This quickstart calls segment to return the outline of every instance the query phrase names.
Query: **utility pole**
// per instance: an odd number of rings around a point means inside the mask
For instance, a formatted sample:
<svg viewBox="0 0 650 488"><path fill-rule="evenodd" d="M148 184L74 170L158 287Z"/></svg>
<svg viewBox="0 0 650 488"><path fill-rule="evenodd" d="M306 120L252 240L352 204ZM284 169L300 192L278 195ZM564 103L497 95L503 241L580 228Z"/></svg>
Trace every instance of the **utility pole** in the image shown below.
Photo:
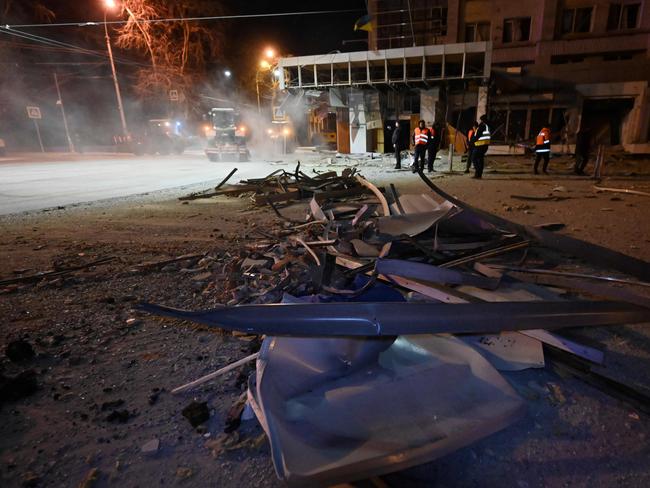
<svg viewBox="0 0 650 488"><path fill-rule="evenodd" d="M113 57L112 49L110 41L106 19L106 12L105 10L104 17L105 36L112 70L112 74L120 116L123 134L124 138L128 137L128 130L122 102L121 94L117 77L115 65Z"/></svg>
<svg viewBox="0 0 650 488"><path fill-rule="evenodd" d="M257 104L258 110L258 114L262 115L261 114L261 103L260 98L259 79L259 68L256 72L256 80L255 78L256 84Z"/></svg>
<svg viewBox="0 0 650 488"><path fill-rule="evenodd" d="M71 153L75 152L74 144L70 136L66 115L62 98L58 81L58 77L56 72L54 72L54 79L58 98L57 103L60 107L62 115L65 131L66 136L69 148L69 150Z"/></svg>

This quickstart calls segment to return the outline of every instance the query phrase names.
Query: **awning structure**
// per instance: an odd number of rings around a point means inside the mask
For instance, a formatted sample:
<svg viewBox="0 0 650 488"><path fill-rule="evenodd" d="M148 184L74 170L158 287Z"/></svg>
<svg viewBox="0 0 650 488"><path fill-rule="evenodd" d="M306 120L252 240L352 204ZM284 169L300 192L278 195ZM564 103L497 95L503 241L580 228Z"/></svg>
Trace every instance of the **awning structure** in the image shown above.
<svg viewBox="0 0 650 488"><path fill-rule="evenodd" d="M364 86L406 84L418 84L426 86L435 81L462 79L478 79L489 78L491 70L491 42L486 42L465 43L424 46L373 51L366 51L283 58L278 61L280 89L311 88L342 86Z"/></svg>

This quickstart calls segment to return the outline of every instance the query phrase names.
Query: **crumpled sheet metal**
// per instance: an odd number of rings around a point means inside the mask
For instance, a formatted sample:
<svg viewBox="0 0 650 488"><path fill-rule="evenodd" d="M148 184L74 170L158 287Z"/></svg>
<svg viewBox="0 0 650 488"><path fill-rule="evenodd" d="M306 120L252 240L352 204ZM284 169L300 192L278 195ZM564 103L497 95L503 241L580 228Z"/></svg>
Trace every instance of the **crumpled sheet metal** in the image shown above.
<svg viewBox="0 0 650 488"><path fill-rule="evenodd" d="M434 211L445 207L450 208L454 206L447 202L440 203L436 202L429 194L405 194L399 197L399 201L405 214L414 214ZM400 212L399 206L394 203L391 207L394 214L399 214Z"/></svg>
<svg viewBox="0 0 650 488"><path fill-rule="evenodd" d="M493 367L500 371L518 371L533 368L541 368L545 366L543 347L541 341L516 332L502 332L501 334L489 335L459 335L458 338L467 344L473 347L487 359Z"/></svg>
<svg viewBox="0 0 650 488"><path fill-rule="evenodd" d="M638 278L644 281L650 281L650 264L644 261L601 246L565 235L530 226L526 226L512 222L485 211L473 207L453 197L434 184L420 171L420 176L431 189L441 197L463 210L459 215L465 218L471 217L527 237L549 248L570 254L601 267L607 267Z"/></svg>
<svg viewBox="0 0 650 488"><path fill-rule="evenodd" d="M450 211L449 209L442 209L433 211L420 213L393 215L386 217L381 217L377 219L377 229L380 235L387 235L395 237L399 237L406 235L413 237L425 232L442 219L448 216Z"/></svg>
<svg viewBox="0 0 650 488"><path fill-rule="evenodd" d="M650 310L636 305L618 302L584 301L541 302L525 302L475 303L450 305L443 303L388 303L384 302L249 305L219 308L206 311L186 311L150 304L139 305L141 310L156 314L200 323L225 329L255 334L298 336L306 337L347 336L394 336L408 334L475 333L497 333L503 331L610 325L618 325L650 321Z"/></svg>
<svg viewBox="0 0 650 488"><path fill-rule="evenodd" d="M257 364L257 373L249 379L249 402L269 438L274 466L278 477L291 485L322 486L383 474L431 461L507 427L524 413L524 404L512 388L480 354L453 336L404 336L393 339L321 339L266 337Z"/></svg>
<svg viewBox="0 0 650 488"><path fill-rule="evenodd" d="M402 214L394 209L393 215L382 217L377 219L377 229L380 234L398 237L405 235L413 237L424 232L441 220L446 219L460 212L460 209L449 202L438 203L427 195L405 195L399 198L404 205L404 213Z"/></svg>

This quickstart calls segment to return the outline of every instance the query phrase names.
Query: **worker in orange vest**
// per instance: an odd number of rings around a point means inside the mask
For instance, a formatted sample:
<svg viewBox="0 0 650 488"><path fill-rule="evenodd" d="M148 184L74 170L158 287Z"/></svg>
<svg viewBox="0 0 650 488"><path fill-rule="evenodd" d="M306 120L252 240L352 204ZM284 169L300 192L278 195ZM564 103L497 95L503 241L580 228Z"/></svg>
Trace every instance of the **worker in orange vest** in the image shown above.
<svg viewBox="0 0 650 488"><path fill-rule="evenodd" d="M472 126L472 128L468 131L467 138L468 144L467 159L465 173L469 173L472 164L472 160L474 145L472 138L475 132L477 131L479 123L475 121Z"/></svg>
<svg viewBox="0 0 650 488"><path fill-rule="evenodd" d="M413 173L424 170L424 167L427 149L432 135L431 131L426 126L424 121L420 119L418 126L415 130L413 136L413 143L415 147L415 155L412 169Z"/></svg>
<svg viewBox="0 0 650 488"><path fill-rule="evenodd" d="M543 172L548 175L548 167L551 149L550 130L548 127L544 126L537 135L536 139L535 154L536 152L534 167L534 174L538 174L538 169L539 163L542 159L544 160L543 167Z"/></svg>

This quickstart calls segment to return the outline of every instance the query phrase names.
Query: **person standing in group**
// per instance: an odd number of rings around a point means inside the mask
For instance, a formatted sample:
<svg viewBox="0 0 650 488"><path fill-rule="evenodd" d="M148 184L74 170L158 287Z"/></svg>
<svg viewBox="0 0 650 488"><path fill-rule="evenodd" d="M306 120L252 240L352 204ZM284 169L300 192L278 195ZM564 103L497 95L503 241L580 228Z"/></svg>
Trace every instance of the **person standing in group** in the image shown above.
<svg viewBox="0 0 650 488"><path fill-rule="evenodd" d="M401 149L402 151L401 142L401 129L399 121L396 121L391 140L394 148L396 164L394 169L401 169Z"/></svg>
<svg viewBox="0 0 650 488"><path fill-rule="evenodd" d="M429 173L434 172L434 165L436 157L438 151L440 146L441 136L441 130L438 124L435 124L430 130L430 135L428 151L427 158L427 168Z"/></svg>
<svg viewBox="0 0 650 488"><path fill-rule="evenodd" d="M481 115L479 124L475 132L472 136L472 141L474 148L472 152L472 163L475 169L475 175L471 178L481 179L482 177L484 166L484 159L485 155L488 150L491 141L490 130L487 121L487 116L485 115Z"/></svg>
<svg viewBox="0 0 650 488"><path fill-rule="evenodd" d="M413 136L413 143L415 147L415 154L412 172L414 173L425 170L424 168L426 153L431 135L430 131L423 120L420 120L418 126L414 131Z"/></svg>
<svg viewBox="0 0 650 488"><path fill-rule="evenodd" d="M537 135L536 140L535 153L534 174L538 174L538 167L541 160L544 159L543 168L543 172L548 175L548 167L551 147L550 134L550 130L548 127L544 126Z"/></svg>
<svg viewBox="0 0 650 488"><path fill-rule="evenodd" d="M478 128L479 123L476 121L472 123L472 128L468 131L467 138L468 144L467 157L465 173L469 173L472 165L472 157L474 148L474 144L472 140L474 134Z"/></svg>
<svg viewBox="0 0 650 488"><path fill-rule="evenodd" d="M576 136L575 155L575 161L574 172L579 175L583 175L585 174L584 170L589 161L591 148L591 132L589 127L585 127L580 129Z"/></svg>

